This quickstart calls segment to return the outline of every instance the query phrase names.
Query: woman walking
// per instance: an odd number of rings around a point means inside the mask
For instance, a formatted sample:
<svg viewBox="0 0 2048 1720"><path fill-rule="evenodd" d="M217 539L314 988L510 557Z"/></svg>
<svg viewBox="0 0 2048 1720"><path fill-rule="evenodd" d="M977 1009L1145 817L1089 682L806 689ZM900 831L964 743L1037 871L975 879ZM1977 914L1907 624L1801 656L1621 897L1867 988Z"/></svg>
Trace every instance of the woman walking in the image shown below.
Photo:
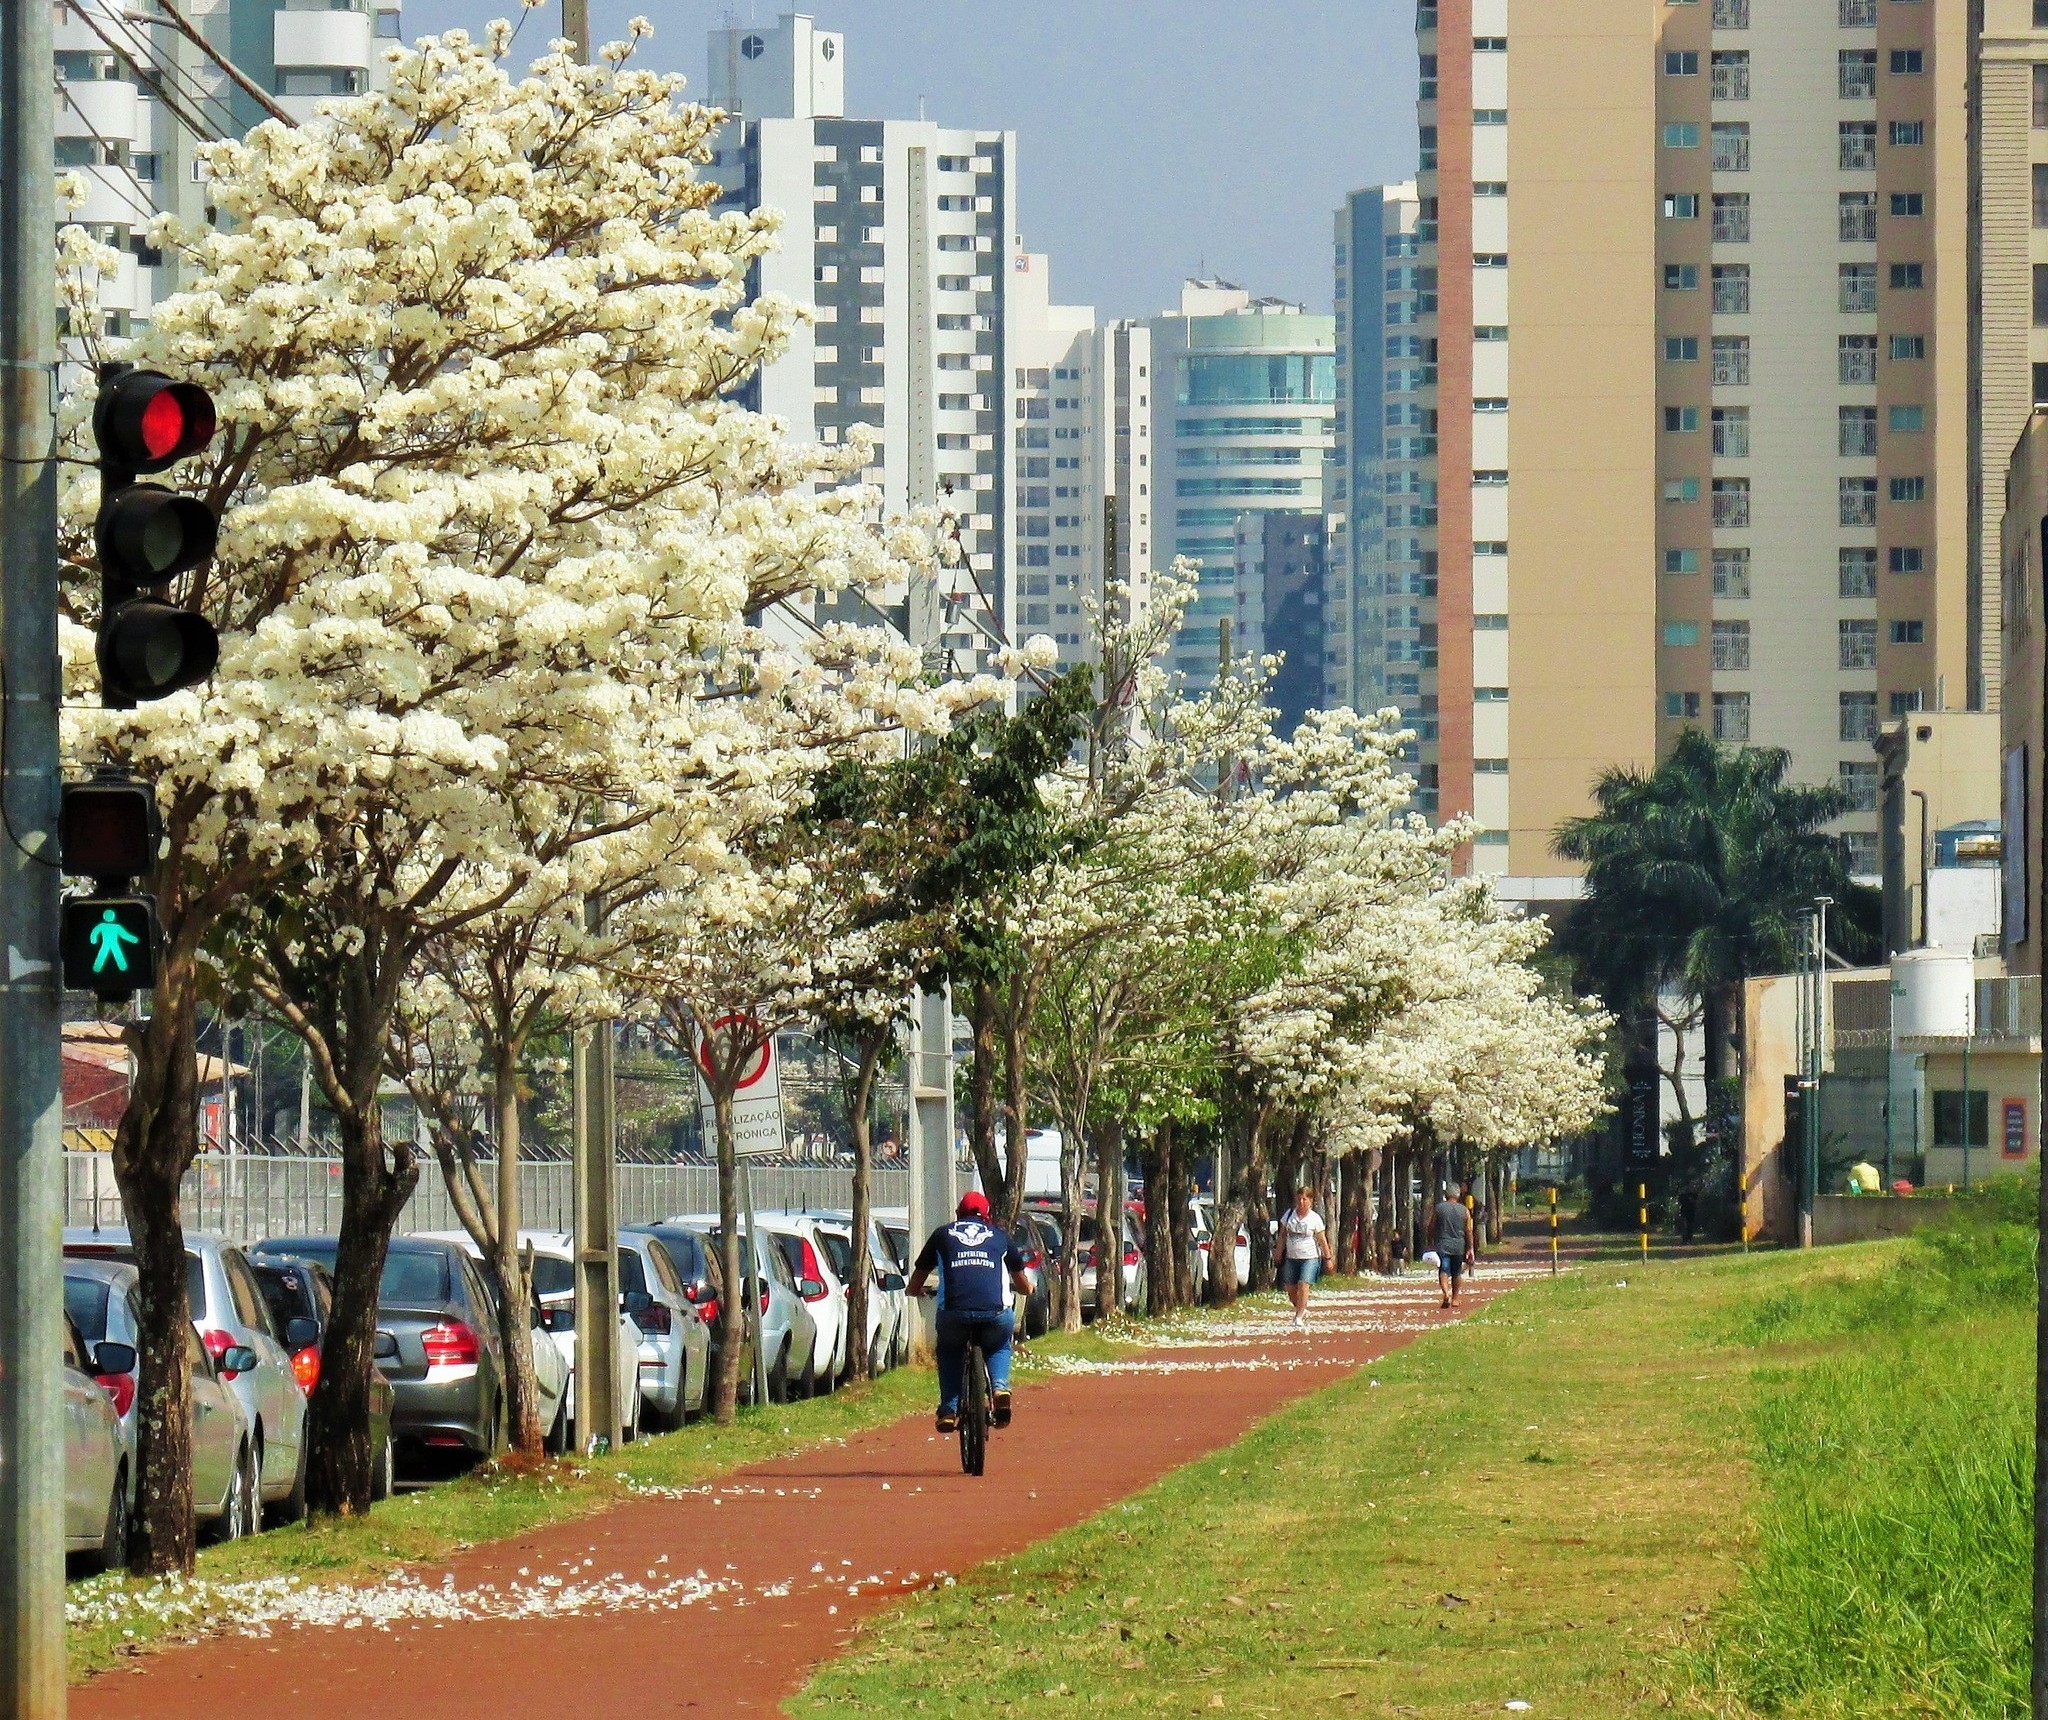
<svg viewBox="0 0 2048 1720"><path fill-rule="evenodd" d="M1306 1185L1297 1190L1293 1209L1283 1216L1279 1226L1280 1276L1294 1310L1293 1329L1306 1330L1308 1292L1317 1275L1331 1264L1330 1246L1324 1221L1313 1208L1312 1191Z"/></svg>

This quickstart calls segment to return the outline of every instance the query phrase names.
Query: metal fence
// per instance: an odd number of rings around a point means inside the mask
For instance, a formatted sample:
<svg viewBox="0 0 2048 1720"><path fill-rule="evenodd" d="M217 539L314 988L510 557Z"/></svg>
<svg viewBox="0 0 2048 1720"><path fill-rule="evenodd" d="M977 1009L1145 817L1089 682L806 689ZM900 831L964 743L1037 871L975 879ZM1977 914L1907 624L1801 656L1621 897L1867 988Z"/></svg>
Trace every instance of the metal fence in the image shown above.
<svg viewBox="0 0 2048 1720"><path fill-rule="evenodd" d="M335 1234L341 1223L342 1164L338 1159L204 1154L188 1170L182 1186L182 1222L188 1230L215 1232L242 1243L274 1235ZM684 1213L717 1211L717 1172L709 1164L620 1164L617 1171L620 1223L632 1224ZM851 1173L842 1167L761 1165L751 1169L756 1209L845 1208L851 1201ZM126 1221L108 1153L70 1150L65 1153L67 1227L118 1227ZM572 1224L571 1166L557 1162L521 1165L521 1215L526 1228L568 1230ZM461 1229L438 1166L429 1160L397 1227L401 1233ZM876 1170L872 1178L876 1206L906 1206L911 1174L903 1170ZM495 1164L485 1160L480 1168L487 1187L494 1186Z"/></svg>

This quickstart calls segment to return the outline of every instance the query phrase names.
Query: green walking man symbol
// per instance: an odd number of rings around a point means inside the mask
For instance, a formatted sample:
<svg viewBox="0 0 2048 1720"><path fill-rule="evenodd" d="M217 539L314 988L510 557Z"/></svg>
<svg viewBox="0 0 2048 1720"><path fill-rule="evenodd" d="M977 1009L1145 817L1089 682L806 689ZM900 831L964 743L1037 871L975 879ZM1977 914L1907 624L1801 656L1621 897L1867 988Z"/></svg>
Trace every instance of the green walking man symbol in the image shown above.
<svg viewBox="0 0 2048 1720"><path fill-rule="evenodd" d="M129 967L128 953L123 945L138 945L141 941L137 935L118 923L116 910L110 907L104 910L101 922L92 928L88 938L95 951L92 972L103 972L111 962L115 971L125 973Z"/></svg>

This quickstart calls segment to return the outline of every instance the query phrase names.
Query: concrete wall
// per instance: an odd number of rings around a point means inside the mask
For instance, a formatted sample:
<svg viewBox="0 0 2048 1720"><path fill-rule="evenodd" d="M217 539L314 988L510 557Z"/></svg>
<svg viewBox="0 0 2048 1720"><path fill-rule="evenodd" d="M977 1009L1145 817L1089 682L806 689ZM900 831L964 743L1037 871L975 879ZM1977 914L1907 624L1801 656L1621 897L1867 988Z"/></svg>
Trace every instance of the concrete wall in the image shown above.
<svg viewBox="0 0 2048 1720"><path fill-rule="evenodd" d="M1960 1202L1939 1196L1906 1197L1822 1195L1815 1201L1814 1238L1816 1245L1833 1245L1907 1234L1914 1230L1948 1220L1955 1212Z"/></svg>

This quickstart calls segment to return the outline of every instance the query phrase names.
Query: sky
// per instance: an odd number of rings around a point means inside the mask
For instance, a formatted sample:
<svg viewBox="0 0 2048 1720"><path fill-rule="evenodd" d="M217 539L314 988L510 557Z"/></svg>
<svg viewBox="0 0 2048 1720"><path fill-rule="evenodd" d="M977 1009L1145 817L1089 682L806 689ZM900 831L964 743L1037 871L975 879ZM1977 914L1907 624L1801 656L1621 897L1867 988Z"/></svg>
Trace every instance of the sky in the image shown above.
<svg viewBox="0 0 2048 1720"><path fill-rule="evenodd" d="M1406 0L870 0L816 0L810 8L820 27L846 32L848 117L915 118L922 95L928 118L945 124L1018 133L1021 235L1029 249L1050 254L1055 300L1094 306L1101 317L1151 314L1177 305L1181 279L1202 271L1322 310L1332 305L1332 217L1346 191L1413 176L1416 156L1413 4ZM685 73L701 90L707 31L729 22L770 21L786 7L772 0L591 0L593 39L614 40L637 11L655 23L648 63ZM407 37L508 14L517 0L406 0ZM557 6L549 0L521 40L560 26Z"/></svg>

